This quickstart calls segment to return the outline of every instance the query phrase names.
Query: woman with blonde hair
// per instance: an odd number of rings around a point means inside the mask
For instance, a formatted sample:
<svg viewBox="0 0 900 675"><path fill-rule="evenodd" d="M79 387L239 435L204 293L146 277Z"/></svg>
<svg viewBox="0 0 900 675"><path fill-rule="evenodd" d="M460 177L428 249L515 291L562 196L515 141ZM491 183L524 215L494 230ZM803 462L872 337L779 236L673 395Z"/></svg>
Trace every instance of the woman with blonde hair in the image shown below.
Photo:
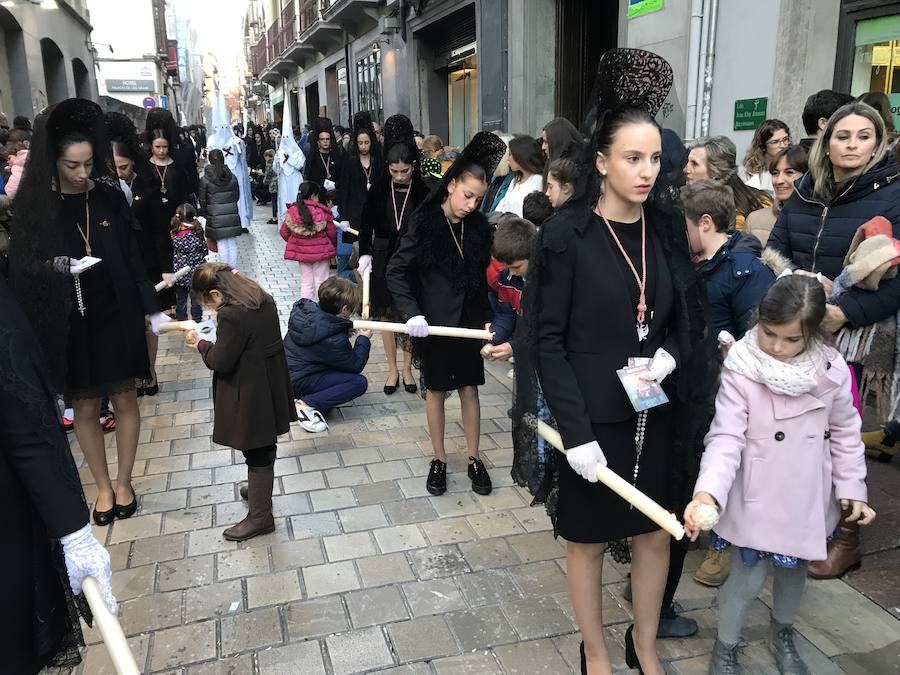
<svg viewBox="0 0 900 675"><path fill-rule="evenodd" d="M769 119L759 125L755 131L751 144L744 158L742 166L737 171L745 184L774 196L774 190L769 169L770 162L774 159L783 148L790 146L791 142L790 130L787 124L777 119Z"/></svg>
<svg viewBox="0 0 900 675"><path fill-rule="evenodd" d="M808 173L795 184L796 196L785 204L769 238L768 247L788 260L791 265L808 273L821 274L827 289L844 268L844 262L858 229L877 215L890 221L894 238L900 236L900 171L894 157L887 149L888 137L882 116L868 104L852 102L836 110L811 150ZM867 374L868 346L882 344L887 338L880 330L886 324L894 325L894 321L882 322L897 315L900 305L900 278L882 279L876 291L853 286L829 300L823 325L825 333L839 333L836 346L847 361L853 365L864 396L868 386L879 386ZM845 511L835 536L828 544L826 561L811 562L808 573L815 578L833 578L860 564L859 523L848 519L849 512Z"/></svg>

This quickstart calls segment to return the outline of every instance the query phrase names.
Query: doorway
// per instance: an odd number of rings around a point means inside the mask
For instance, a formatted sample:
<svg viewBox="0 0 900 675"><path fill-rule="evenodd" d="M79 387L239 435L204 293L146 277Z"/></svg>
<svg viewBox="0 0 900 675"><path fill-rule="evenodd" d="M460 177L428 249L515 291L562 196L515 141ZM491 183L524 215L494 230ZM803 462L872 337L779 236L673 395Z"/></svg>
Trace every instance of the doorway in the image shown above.
<svg viewBox="0 0 900 675"><path fill-rule="evenodd" d="M66 76L65 62L62 53L56 43L48 38L43 38L40 42L47 100L49 105L57 103L68 98L68 86Z"/></svg>
<svg viewBox="0 0 900 675"><path fill-rule="evenodd" d="M452 67L448 73L448 98L449 146L463 148L478 130L478 75L477 64L473 56L462 63Z"/></svg>
<svg viewBox="0 0 900 675"><path fill-rule="evenodd" d="M556 41L557 47L555 96L556 102L556 115L566 118L576 126L583 126L588 113L595 103L590 100L600 57L603 53L617 46L619 10L618 1L608 0L599 3L594 0L557 0L557 28Z"/></svg>
<svg viewBox="0 0 900 675"><path fill-rule="evenodd" d="M316 81L305 87L306 112L307 116L307 123L311 125L316 118L319 117L320 104L319 97L319 88L318 81Z"/></svg>

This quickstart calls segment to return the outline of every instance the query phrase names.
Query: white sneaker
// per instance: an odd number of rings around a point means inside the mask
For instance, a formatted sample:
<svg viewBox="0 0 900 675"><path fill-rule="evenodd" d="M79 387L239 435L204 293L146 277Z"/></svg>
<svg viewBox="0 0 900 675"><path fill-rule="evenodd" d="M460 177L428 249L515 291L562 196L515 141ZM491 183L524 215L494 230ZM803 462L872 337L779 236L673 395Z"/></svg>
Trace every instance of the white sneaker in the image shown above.
<svg viewBox="0 0 900 675"><path fill-rule="evenodd" d="M308 432L313 433L318 433L328 431L329 427L323 416L319 411L307 406L303 406L297 403L296 408L298 416L298 421L302 428Z"/></svg>

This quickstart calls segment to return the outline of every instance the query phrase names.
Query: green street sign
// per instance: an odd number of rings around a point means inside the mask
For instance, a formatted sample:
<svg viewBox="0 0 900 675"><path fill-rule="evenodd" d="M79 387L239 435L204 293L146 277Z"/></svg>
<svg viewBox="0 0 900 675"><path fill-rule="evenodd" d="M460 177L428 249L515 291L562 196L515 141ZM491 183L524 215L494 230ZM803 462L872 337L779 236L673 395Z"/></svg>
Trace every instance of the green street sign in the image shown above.
<svg viewBox="0 0 900 675"><path fill-rule="evenodd" d="M736 131L743 130L754 130L763 122L767 119L767 97L738 100L735 101L734 123L732 128Z"/></svg>
<svg viewBox="0 0 900 675"><path fill-rule="evenodd" d="M628 19L633 19L662 9L664 4L663 0L629 0L628 7Z"/></svg>

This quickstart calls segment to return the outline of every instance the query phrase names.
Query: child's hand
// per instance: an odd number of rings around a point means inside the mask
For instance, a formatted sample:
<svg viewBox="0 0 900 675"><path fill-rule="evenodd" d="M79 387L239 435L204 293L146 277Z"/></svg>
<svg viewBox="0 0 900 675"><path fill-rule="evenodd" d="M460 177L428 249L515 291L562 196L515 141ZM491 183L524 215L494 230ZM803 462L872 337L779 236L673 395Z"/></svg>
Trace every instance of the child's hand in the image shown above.
<svg viewBox="0 0 900 675"><path fill-rule="evenodd" d="M357 331L357 335L365 337L369 339L371 339L373 335L373 331L368 329L361 329Z"/></svg>
<svg viewBox="0 0 900 675"><path fill-rule="evenodd" d="M508 361L513 355L513 351L509 342L493 346L490 355L490 360L493 361L497 360Z"/></svg>
<svg viewBox="0 0 900 675"><path fill-rule="evenodd" d="M187 347L191 348L195 348L199 341L199 336L197 330L190 330L185 332L184 342Z"/></svg>
<svg viewBox="0 0 900 675"><path fill-rule="evenodd" d="M493 344L488 343L483 346L480 352L482 358L488 360L492 360L492 352L494 348Z"/></svg>
<svg viewBox="0 0 900 675"><path fill-rule="evenodd" d="M718 508L716 501L709 493L703 492L697 492L692 500L685 509L684 516L685 532L689 537L691 541L695 541L699 535L700 531L700 526L694 519L694 510L698 505L703 504Z"/></svg>
<svg viewBox="0 0 900 675"><path fill-rule="evenodd" d="M850 514L846 518L848 522L858 522L859 525L867 525L871 523L876 516L876 512L865 502L854 500L849 500L841 499L840 503L842 510L852 509Z"/></svg>

